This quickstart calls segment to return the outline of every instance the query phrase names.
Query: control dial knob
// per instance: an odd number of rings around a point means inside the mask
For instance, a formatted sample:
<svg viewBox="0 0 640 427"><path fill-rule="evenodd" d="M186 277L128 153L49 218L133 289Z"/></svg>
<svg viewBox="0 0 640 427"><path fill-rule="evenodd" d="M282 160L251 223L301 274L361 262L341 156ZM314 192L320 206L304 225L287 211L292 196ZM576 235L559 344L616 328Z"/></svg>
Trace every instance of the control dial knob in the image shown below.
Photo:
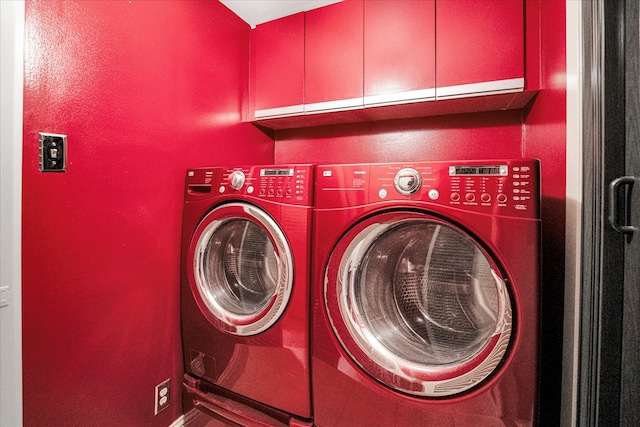
<svg viewBox="0 0 640 427"><path fill-rule="evenodd" d="M241 171L233 171L229 176L228 180L231 187L235 189L236 190L240 190L243 186L245 182L245 174Z"/></svg>
<svg viewBox="0 0 640 427"><path fill-rule="evenodd" d="M394 186L398 192L404 195L409 195L413 194L419 190L422 185L422 178L419 172L412 168L404 168L399 171L396 175L394 179Z"/></svg>

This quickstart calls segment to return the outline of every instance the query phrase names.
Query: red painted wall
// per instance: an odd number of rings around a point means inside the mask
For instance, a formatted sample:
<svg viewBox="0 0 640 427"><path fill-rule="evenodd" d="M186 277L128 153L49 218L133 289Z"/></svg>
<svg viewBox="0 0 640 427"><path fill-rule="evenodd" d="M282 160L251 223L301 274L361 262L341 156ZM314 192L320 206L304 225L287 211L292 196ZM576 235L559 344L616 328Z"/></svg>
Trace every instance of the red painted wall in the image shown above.
<svg viewBox="0 0 640 427"><path fill-rule="evenodd" d="M510 157L518 158L522 156L523 135L522 129L523 111L506 111L431 117L402 120L394 120L276 131L276 162L344 163L415 161L461 159L476 159Z"/></svg>
<svg viewBox="0 0 640 427"><path fill-rule="evenodd" d="M525 121L524 132L524 155L540 158L542 170L542 198L541 210L543 229L542 265L543 269L541 340L540 407L538 425L543 426L560 425L563 329L565 249L566 161L566 8L565 0L528 0L529 13L539 13L540 19L539 44L541 60L539 70L541 89Z"/></svg>
<svg viewBox="0 0 640 427"><path fill-rule="evenodd" d="M181 361L179 303L180 230L185 167L238 163L264 163L273 161L273 141L249 124L239 124L246 101L248 83L249 27L217 1L27 1L24 116L23 211L23 315L24 426L169 426L181 413ZM68 134L68 173L42 173L38 171L38 131ZM167 378L172 378L171 407L154 417L154 386Z"/></svg>
<svg viewBox="0 0 640 427"><path fill-rule="evenodd" d="M543 249L541 384L540 425L559 425L564 281L566 110L565 0L526 0L527 68L529 83L535 86L539 78L541 90L529 108L521 111L505 111L403 120L372 122L368 123L276 131L276 161L331 163L412 161L429 160L478 159L508 157L533 157L541 159L542 191Z"/></svg>

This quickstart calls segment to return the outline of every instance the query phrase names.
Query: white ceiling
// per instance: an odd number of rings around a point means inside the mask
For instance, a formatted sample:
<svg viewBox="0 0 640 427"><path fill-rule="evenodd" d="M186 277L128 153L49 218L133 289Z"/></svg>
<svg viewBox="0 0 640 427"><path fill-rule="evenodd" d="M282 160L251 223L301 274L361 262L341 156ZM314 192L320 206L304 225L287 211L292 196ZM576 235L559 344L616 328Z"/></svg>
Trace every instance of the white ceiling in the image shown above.
<svg viewBox="0 0 640 427"><path fill-rule="evenodd" d="M246 22L253 28L259 24L296 13L313 9L341 1L343 0L219 0L221 2Z"/></svg>

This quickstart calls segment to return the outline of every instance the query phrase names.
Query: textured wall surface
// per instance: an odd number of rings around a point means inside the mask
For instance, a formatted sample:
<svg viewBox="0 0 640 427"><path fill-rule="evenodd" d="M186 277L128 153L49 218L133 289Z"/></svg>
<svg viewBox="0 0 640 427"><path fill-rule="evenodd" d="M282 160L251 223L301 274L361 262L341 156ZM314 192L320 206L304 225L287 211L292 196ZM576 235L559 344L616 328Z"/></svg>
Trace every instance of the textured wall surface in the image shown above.
<svg viewBox="0 0 640 427"><path fill-rule="evenodd" d="M181 413L182 362L180 344L179 294L180 238L184 174L187 167L243 163L264 163L273 161L273 141L252 126L240 123L248 89L249 27L217 1L27 1L26 8L23 192L23 294L24 426L169 426ZM68 134L68 171L64 173L41 173L38 169L38 131ZM167 378L172 378L171 407L154 417L154 386Z"/></svg>

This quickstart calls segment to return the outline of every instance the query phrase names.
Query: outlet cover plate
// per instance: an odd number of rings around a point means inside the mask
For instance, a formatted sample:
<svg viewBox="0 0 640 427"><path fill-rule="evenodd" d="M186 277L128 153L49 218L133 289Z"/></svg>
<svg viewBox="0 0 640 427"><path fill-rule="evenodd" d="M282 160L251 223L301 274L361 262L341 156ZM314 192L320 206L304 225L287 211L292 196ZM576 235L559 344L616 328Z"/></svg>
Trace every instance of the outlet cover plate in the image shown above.
<svg viewBox="0 0 640 427"><path fill-rule="evenodd" d="M159 384L155 388L155 407L154 414L156 415L160 412L168 407L170 403L170 377Z"/></svg>

